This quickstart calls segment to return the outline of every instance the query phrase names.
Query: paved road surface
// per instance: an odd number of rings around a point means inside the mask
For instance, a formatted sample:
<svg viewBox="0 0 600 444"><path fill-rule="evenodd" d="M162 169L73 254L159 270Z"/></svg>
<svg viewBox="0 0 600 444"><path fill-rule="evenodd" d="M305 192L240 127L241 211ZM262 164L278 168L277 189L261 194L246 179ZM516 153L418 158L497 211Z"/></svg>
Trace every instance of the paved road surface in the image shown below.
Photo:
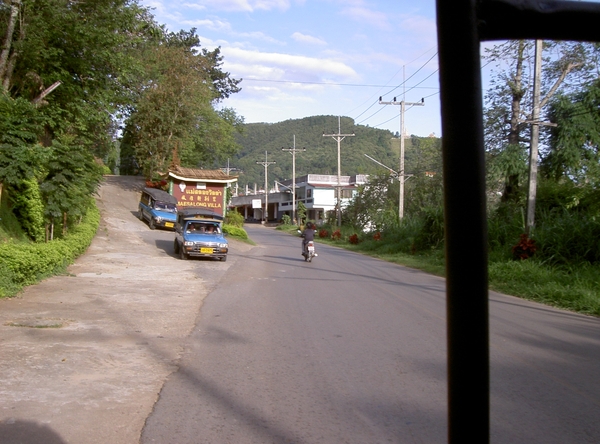
<svg viewBox="0 0 600 444"><path fill-rule="evenodd" d="M319 255L311 265L302 261L298 239L267 228L248 226L249 233L261 246L245 254L228 272L225 280L206 298L199 322L187 342L179 370L170 376L142 434L142 443L441 443L446 441L446 377L444 280L335 248L317 245ZM492 295L491 311L492 361L492 443L600 443L600 356L600 321L499 295Z"/></svg>
<svg viewBox="0 0 600 444"><path fill-rule="evenodd" d="M172 252L173 233L150 229L137 219L137 197L143 182L138 178L108 177L97 198L104 218L90 249L64 274L30 287L18 298L0 300L0 443L90 444L179 443L428 443L446 442L445 316L443 279L318 244L319 255L311 265L301 261L298 239L258 225L247 227L259 247L233 242L229 261L178 260ZM600 321L503 296L491 294L492 443L600 443Z"/></svg>

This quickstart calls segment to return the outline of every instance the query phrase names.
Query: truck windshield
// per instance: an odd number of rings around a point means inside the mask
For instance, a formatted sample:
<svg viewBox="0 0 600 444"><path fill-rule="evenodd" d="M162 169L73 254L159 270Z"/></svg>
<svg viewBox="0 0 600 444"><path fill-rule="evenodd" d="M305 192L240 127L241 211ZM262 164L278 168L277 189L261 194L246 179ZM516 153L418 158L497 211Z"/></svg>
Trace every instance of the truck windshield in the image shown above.
<svg viewBox="0 0 600 444"><path fill-rule="evenodd" d="M162 210L160 211L165 211L174 213L178 210L176 210L176 206L173 204L166 203L162 202L156 202L155 205L155 209Z"/></svg>

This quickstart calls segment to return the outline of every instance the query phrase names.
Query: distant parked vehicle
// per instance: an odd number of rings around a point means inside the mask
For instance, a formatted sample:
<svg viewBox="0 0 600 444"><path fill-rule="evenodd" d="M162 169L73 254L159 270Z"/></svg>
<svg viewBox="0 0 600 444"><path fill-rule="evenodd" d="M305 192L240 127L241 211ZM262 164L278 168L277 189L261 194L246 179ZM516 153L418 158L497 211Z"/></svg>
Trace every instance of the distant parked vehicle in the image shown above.
<svg viewBox="0 0 600 444"><path fill-rule="evenodd" d="M142 193L139 204L138 215L140 220L147 220L150 229L154 229L157 227L161 227L170 229L174 229L177 218L177 199L165 191L158 189L145 187Z"/></svg>
<svg viewBox="0 0 600 444"><path fill-rule="evenodd" d="M186 259L190 256L199 257L206 257L217 258L223 262L227 260L228 247L228 243L224 236L222 229L223 217L211 210L202 208L196 209L185 208L179 212L175 229L176 235L174 242L174 252L182 259Z"/></svg>

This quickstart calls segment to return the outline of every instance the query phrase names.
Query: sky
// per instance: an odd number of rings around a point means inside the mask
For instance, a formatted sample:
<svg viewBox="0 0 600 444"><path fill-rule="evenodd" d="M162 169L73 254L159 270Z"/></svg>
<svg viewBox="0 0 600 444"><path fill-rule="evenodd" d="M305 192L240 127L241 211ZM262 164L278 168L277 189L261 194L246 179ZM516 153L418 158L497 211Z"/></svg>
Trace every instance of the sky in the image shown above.
<svg viewBox="0 0 600 444"><path fill-rule="evenodd" d="M241 79L241 91L224 100L222 106L232 108L248 123L272 123L318 115L350 116L357 124L400 132L400 105L380 105L379 96L385 102L405 100L406 108L404 118L405 134L425 137L430 135L441 136L435 9L435 0L140 0L140 4L151 7L156 21L174 32L195 28L202 47L211 50L219 46L224 59L222 67L232 78ZM341 133L354 133L354 128L341 127ZM419 102L424 99L424 106L408 105Z"/></svg>

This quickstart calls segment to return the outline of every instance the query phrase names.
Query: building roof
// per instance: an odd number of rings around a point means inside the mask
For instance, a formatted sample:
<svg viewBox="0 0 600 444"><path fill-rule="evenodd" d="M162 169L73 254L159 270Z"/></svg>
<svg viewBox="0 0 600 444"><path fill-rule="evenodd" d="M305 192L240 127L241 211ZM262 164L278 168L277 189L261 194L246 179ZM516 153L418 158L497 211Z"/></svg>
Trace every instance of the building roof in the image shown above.
<svg viewBox="0 0 600 444"><path fill-rule="evenodd" d="M308 184L317 187L337 187L338 175L330 175L308 174L308 175L297 177L295 181L296 185L303 184ZM363 184L367 182L367 175L355 175L351 176L340 176L340 187L354 187ZM287 179L280 182L282 184L288 186L292 184L292 179Z"/></svg>
<svg viewBox="0 0 600 444"><path fill-rule="evenodd" d="M228 175L220 170L209 170L189 168L178 166L169 171L168 175L179 180L197 182L206 182L229 183L236 182L239 176Z"/></svg>

